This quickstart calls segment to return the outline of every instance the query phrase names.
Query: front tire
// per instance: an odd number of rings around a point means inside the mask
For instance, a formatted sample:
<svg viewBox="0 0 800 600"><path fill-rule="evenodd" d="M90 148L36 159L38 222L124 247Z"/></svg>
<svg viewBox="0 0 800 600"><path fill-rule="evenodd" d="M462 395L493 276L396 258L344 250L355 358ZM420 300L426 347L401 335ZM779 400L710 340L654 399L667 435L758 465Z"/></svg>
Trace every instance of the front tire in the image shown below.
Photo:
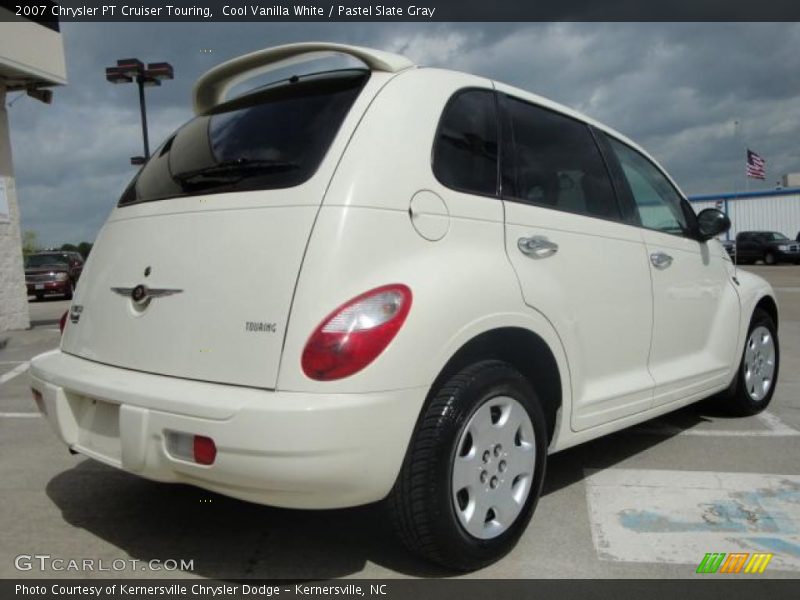
<svg viewBox="0 0 800 600"><path fill-rule="evenodd" d="M492 360L479 362L462 370L434 391L421 416L397 481L388 499L390 515L400 538L408 548L425 558L451 569L469 571L490 564L510 551L524 531L538 500L545 472L547 437L544 414L535 392L526 378L507 363Z"/></svg>
<svg viewBox="0 0 800 600"><path fill-rule="evenodd" d="M777 261L775 255L771 252L767 252L764 257L764 263L767 265L775 265Z"/></svg>
<svg viewBox="0 0 800 600"><path fill-rule="evenodd" d="M770 402L774 393L779 371L780 353L777 329L773 320L764 310L756 309L751 320L744 350L737 375L723 400L728 411L735 416L751 416L759 413L766 409Z"/></svg>

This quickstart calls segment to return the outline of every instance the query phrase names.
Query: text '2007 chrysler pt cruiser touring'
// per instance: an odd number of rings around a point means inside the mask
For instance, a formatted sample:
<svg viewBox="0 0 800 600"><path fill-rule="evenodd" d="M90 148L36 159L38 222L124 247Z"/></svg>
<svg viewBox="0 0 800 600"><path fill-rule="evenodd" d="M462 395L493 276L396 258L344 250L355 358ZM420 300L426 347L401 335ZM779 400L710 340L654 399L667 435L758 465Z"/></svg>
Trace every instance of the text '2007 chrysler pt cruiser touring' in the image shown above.
<svg viewBox="0 0 800 600"><path fill-rule="evenodd" d="M75 452L153 480L187 483L244 500L282 507L322 509L384 501L401 539L417 553L456 570L483 567L509 551L524 530L540 494L547 455L717 394L736 415L755 415L770 402L778 372L777 307L769 284L736 268L715 237L731 226L725 214L711 208L696 215L675 184L647 154L624 136L551 101L479 76L416 66L404 57L365 48L325 43L302 43L267 49L223 63L202 76L193 89L195 117L172 134L133 178L97 239L65 321L61 347L32 361L33 395L59 436ZM319 56L334 52L359 59L365 67L294 76L227 100L229 87L255 74Z"/></svg>

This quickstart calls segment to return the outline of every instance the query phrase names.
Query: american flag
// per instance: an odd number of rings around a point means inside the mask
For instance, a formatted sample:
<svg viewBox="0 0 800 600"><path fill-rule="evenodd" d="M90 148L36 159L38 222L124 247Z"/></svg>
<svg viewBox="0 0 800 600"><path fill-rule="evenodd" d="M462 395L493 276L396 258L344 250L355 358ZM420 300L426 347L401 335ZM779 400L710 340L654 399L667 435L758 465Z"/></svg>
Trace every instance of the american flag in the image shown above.
<svg viewBox="0 0 800 600"><path fill-rule="evenodd" d="M747 150L746 172L748 177L763 180L765 180L765 171L766 161L756 153L748 149Z"/></svg>

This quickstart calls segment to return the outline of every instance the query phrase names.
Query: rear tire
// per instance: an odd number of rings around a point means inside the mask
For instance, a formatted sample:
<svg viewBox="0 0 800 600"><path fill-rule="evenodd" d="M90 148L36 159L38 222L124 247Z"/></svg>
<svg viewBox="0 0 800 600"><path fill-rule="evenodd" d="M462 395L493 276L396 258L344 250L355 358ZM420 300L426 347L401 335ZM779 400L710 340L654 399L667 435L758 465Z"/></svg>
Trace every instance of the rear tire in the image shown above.
<svg viewBox="0 0 800 600"><path fill-rule="evenodd" d="M538 399L528 380L507 363L493 360L477 363L462 370L433 392L421 415L394 488L387 499L391 519L400 538L409 549L427 559L453 570L470 571L494 562L512 549L524 531L538 500L545 472L547 437L544 414Z"/></svg>
<svg viewBox="0 0 800 600"><path fill-rule="evenodd" d="M36 294L36 300L38 301L42 301L44 299L44 295L42 294Z"/></svg>
<svg viewBox="0 0 800 600"><path fill-rule="evenodd" d="M771 401L778 376L780 360L780 353L777 329L771 317L761 309L756 309L753 314L749 328L743 353L735 379L720 399L727 412L735 416L752 416L765 410Z"/></svg>

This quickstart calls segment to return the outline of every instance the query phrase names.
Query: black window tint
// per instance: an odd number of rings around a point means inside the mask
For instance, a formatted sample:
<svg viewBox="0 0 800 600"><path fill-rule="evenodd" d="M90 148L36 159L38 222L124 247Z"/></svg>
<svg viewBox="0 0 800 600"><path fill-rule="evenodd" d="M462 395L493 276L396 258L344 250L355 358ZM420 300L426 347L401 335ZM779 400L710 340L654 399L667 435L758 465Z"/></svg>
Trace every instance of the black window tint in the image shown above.
<svg viewBox="0 0 800 600"><path fill-rule="evenodd" d="M682 198L661 171L640 153L619 141L608 137L610 144L620 163L638 209L642 225L647 228L673 234L686 235L690 232L689 219L684 211Z"/></svg>
<svg viewBox="0 0 800 600"><path fill-rule="evenodd" d="M282 81L222 104L186 123L157 150L123 193L119 205L183 196L248 190L285 188L301 184L314 175L347 114L369 76L365 70L346 70L336 72L317 74Z"/></svg>
<svg viewBox="0 0 800 600"><path fill-rule="evenodd" d="M570 212L609 219L620 219L620 212L606 166L588 126L578 121L551 111L507 96L504 101L504 110L510 123L511 139L507 145L508 155L503 157L503 195L507 198Z"/></svg>
<svg viewBox="0 0 800 600"><path fill-rule="evenodd" d="M434 174L441 183L457 190L484 195L493 195L497 194L498 144L496 105L493 92L489 90L468 90L457 93L447 105L441 119L434 149L433 162Z"/></svg>

